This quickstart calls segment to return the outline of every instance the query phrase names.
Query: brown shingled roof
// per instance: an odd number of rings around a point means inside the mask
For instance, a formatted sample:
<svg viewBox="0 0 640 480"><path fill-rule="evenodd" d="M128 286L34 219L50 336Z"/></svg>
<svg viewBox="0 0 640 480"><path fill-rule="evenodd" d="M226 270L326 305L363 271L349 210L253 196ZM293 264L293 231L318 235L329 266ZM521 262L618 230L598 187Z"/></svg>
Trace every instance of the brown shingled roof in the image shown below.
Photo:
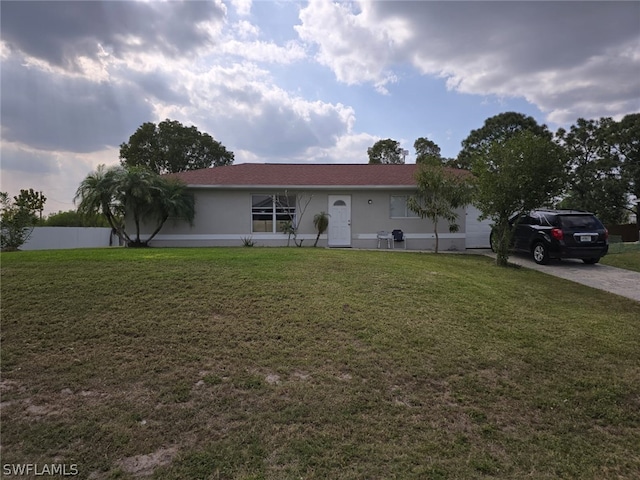
<svg viewBox="0 0 640 480"><path fill-rule="evenodd" d="M268 164L247 163L242 164L201 169L172 174L191 186L336 186L415 186L414 174L417 168L416 164L386 164L382 165L360 164Z"/></svg>

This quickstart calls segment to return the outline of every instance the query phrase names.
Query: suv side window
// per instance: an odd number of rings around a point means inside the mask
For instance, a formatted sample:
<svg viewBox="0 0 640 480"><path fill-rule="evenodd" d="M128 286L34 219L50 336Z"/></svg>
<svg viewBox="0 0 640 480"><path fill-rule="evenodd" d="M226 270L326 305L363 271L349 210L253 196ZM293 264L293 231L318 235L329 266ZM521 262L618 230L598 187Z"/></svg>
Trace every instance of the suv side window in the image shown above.
<svg viewBox="0 0 640 480"><path fill-rule="evenodd" d="M530 225L534 224L530 215L521 215L518 220L518 225Z"/></svg>
<svg viewBox="0 0 640 480"><path fill-rule="evenodd" d="M540 214L541 218L541 225L557 227L561 227L560 222L558 216L554 215L550 213L545 213L547 214Z"/></svg>
<svg viewBox="0 0 640 480"><path fill-rule="evenodd" d="M530 225L538 225L542 224L540 222L539 214L535 213L532 213L529 218L530 219L529 224Z"/></svg>

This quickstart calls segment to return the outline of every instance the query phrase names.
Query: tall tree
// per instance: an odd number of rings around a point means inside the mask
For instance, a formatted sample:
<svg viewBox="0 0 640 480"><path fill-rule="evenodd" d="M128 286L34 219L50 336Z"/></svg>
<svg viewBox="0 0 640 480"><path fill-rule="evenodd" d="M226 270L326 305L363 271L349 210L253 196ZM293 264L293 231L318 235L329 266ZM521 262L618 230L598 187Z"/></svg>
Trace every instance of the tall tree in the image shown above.
<svg viewBox="0 0 640 480"><path fill-rule="evenodd" d="M221 143L215 140L209 134L200 132L195 126L187 127L176 121L166 119L157 125L151 122L143 123L130 138L128 142L120 145L120 164L127 167L144 166L158 174L175 173L183 171L232 164L234 160L234 154L226 149Z"/></svg>
<svg viewBox="0 0 640 480"><path fill-rule="evenodd" d="M505 112L486 119L482 127L476 130L472 130L468 137L462 141L462 148L455 162L448 162L449 166L454 166L458 168L471 169L474 159L479 156L486 156L489 149L496 143L500 143L506 141L521 131L529 131L536 135L550 140L552 135L545 125L539 125L533 117L515 112Z"/></svg>
<svg viewBox="0 0 640 480"><path fill-rule="evenodd" d="M636 222L640 230L640 113L626 115L615 127L614 138L614 147L619 157L621 164L622 175L627 184L628 192L636 207L629 209L636 214Z"/></svg>
<svg viewBox="0 0 640 480"><path fill-rule="evenodd" d="M441 148L434 142L425 137L420 137L414 141L414 147L416 154L416 164L434 164L436 165L444 163L441 155Z"/></svg>
<svg viewBox="0 0 640 480"><path fill-rule="evenodd" d="M598 120L587 120L580 118L569 130L559 129L556 135L558 142L566 149L569 169L568 191L566 198L560 203L560 207L592 211L606 224L619 224L627 217L627 200L628 183L621 174L621 163L619 153L615 147L616 137L616 123L610 118L602 118Z"/></svg>
<svg viewBox="0 0 640 480"><path fill-rule="evenodd" d="M21 189L19 195L14 197L14 201L16 206L24 210L32 212L35 219L35 213L39 212L39 219L42 220L42 213L47 199L41 192L37 192L32 189Z"/></svg>
<svg viewBox="0 0 640 480"><path fill-rule="evenodd" d="M91 173L81 183L76 194L76 201L80 201L78 211L84 214L102 213L116 233L131 247L146 247L156 235L170 216L181 217L192 223L195 214L194 199L184 191L184 185L174 178L161 176L143 167L113 167L108 169L101 165L96 172ZM130 235L126 230L125 215L132 220L136 235ZM145 240L141 237L143 225L147 225L154 230Z"/></svg>
<svg viewBox="0 0 640 480"><path fill-rule="evenodd" d="M408 198L408 206L422 218L427 218L431 220L434 226L435 242L435 253L439 252L439 238L438 225L441 219L449 223L449 232L458 231L459 227L456 222L457 218L457 209L471 203L474 189L473 181L470 175L466 172L451 169L439 164L426 162L422 164L415 175L418 189L418 193Z"/></svg>
<svg viewBox="0 0 640 480"><path fill-rule="evenodd" d="M404 164L404 154L399 142L391 139L386 139L375 142L373 146L368 148L367 152L369 157L369 164Z"/></svg>
<svg viewBox="0 0 640 480"><path fill-rule="evenodd" d="M476 156L471 172L476 177L477 187L475 203L482 213L482 217L493 220L495 236L492 240L497 252L497 265L507 266L512 232L508 221L512 215L527 212L546 204L563 189L566 179L566 154L562 148L548 139L529 131L523 131L511 136L507 141L495 141L489 147L486 154Z"/></svg>

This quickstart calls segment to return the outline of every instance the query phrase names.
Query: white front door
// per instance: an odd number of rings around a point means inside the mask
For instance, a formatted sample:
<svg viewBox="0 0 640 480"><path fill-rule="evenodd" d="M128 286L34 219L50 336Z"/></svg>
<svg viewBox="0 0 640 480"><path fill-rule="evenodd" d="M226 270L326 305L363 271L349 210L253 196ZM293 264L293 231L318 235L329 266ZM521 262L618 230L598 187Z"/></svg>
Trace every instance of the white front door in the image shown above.
<svg viewBox="0 0 640 480"><path fill-rule="evenodd" d="M328 201L329 205L328 210L329 214L328 239L328 245L331 247L351 247L351 195L328 195Z"/></svg>

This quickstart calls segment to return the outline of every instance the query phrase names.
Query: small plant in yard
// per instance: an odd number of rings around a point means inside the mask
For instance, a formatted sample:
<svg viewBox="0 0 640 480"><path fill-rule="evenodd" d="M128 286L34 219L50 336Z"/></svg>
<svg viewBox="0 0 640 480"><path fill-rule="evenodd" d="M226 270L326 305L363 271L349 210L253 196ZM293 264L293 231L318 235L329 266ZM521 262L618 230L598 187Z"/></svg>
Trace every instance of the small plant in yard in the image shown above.
<svg viewBox="0 0 640 480"><path fill-rule="evenodd" d="M295 234L296 230L294 226L292 221L287 221L282 224L281 229L282 233L286 234L288 236L287 243L287 247L291 246L290 245L291 236Z"/></svg>
<svg viewBox="0 0 640 480"><path fill-rule="evenodd" d="M247 237L242 237L242 241L243 247L251 247L255 246L255 242L251 236L245 236Z"/></svg>
<svg viewBox="0 0 640 480"><path fill-rule="evenodd" d="M323 211L314 216L313 222L315 227L317 231L317 235L313 246L316 247L319 240L321 234L325 233L328 227L329 223L329 216L330 215Z"/></svg>
<svg viewBox="0 0 640 480"><path fill-rule="evenodd" d="M281 231L288 235L287 246L289 246L291 238L293 238L294 244L298 247L302 247L304 239L298 240L298 230L307 208L312 200L313 196L304 192L299 192L292 195L285 190L284 195L276 195L276 202L279 208L288 212L289 220L282 224ZM296 209L295 214L292 213L291 206L295 206Z"/></svg>

